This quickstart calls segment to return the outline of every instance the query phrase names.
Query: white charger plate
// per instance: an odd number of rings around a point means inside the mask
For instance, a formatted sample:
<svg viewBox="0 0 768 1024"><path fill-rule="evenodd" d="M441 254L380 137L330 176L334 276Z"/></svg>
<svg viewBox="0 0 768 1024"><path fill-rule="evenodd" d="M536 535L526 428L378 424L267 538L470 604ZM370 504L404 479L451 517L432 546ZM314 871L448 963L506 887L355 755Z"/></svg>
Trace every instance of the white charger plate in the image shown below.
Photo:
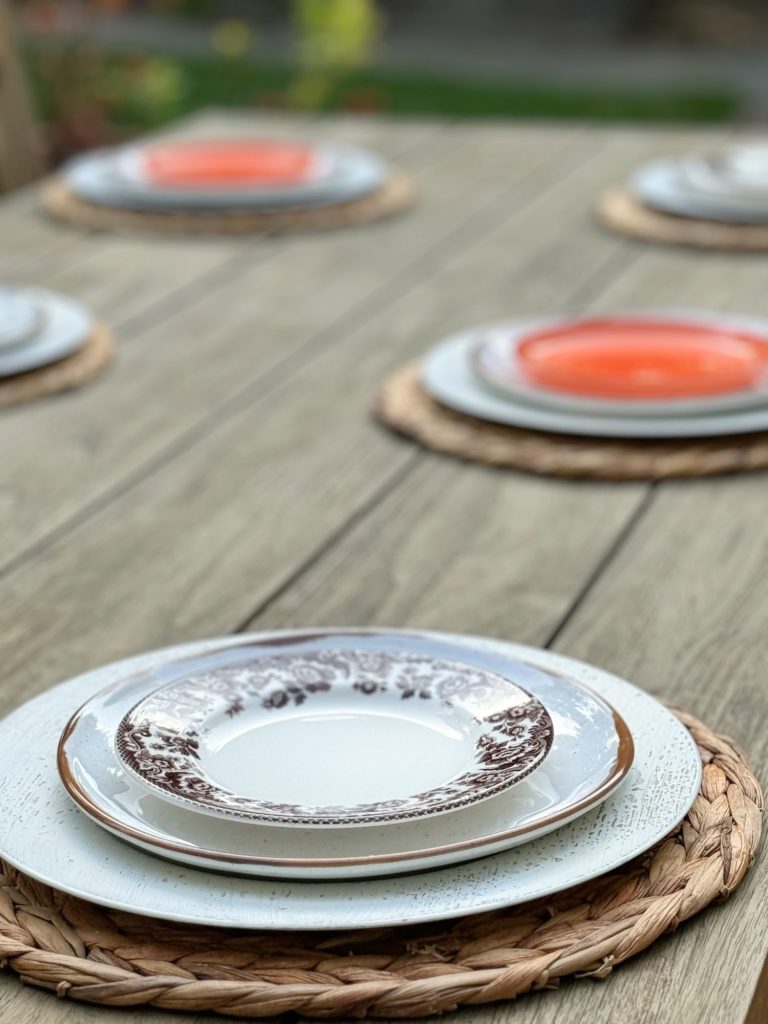
<svg viewBox="0 0 768 1024"><path fill-rule="evenodd" d="M637 169L630 179L630 187L635 196L648 206L674 215L733 223L755 224L768 222L768 198L750 197L743 194L724 190L719 194L703 188L692 179L683 161L672 159L661 159L644 165Z"/></svg>
<svg viewBox="0 0 768 1024"><path fill-rule="evenodd" d="M246 209L276 209L326 205L354 200L372 192L384 183L389 173L386 163L372 152L341 144L324 144L318 147L318 172L311 180L290 186L245 187L239 184L230 188L207 189L159 187L146 180L139 171L142 147L138 146L93 151L69 161L61 172L66 183L78 196L92 203L149 211L153 210Z"/></svg>
<svg viewBox="0 0 768 1024"><path fill-rule="evenodd" d="M141 696L117 725L115 743L118 759L140 782L164 798L203 814L260 824L325 828L385 824L442 814L477 804L511 788L540 765L551 748L554 727L546 709L508 674L504 676L429 650L415 652L393 643L375 648L342 634L331 648L298 643L267 656L254 647L169 669L165 680L142 680ZM89 718L90 704L77 715Z"/></svg>
<svg viewBox="0 0 768 1024"><path fill-rule="evenodd" d="M87 702L65 731L59 751L59 772L71 797L95 821L139 847L181 862L254 876L310 878L342 878L376 876L436 867L507 849L555 829L597 805L619 786L632 765L632 737L620 716L593 693L574 682L539 670L501 653L477 650L430 637L407 634L345 632L280 640L279 646L250 647L248 656L270 661L275 651L287 647L308 652L332 650L343 640L375 657L392 649L435 658L462 660L482 671L516 679L535 690L555 722L555 741L546 762L514 788L480 804L428 820L404 821L382 827L324 830L290 830L217 820L172 805L147 791L118 767L114 737L125 710L154 687L166 671L187 672L193 666L242 662L241 650L178 663L124 681Z"/></svg>
<svg viewBox="0 0 768 1024"><path fill-rule="evenodd" d="M681 822L698 792L701 774L700 756L686 728L654 698L628 683L594 667L535 648L449 634L414 634L471 646L473 651L502 654L578 680L608 701L627 722L635 743L635 759L625 783L601 807L543 838L481 860L428 872L382 879L339 882L298 882L227 877L169 863L131 848L91 822L65 794L55 767L55 740L77 704L121 678L179 658L199 655L225 646L278 640L288 632L211 640L158 651L98 669L45 692L0 722L0 855L17 868L51 886L96 903L158 918L226 927L277 929L338 929L389 926L450 918L516 904L558 892L611 870L649 849Z"/></svg>
<svg viewBox="0 0 768 1024"><path fill-rule="evenodd" d="M0 286L0 354L12 348L29 341L42 326L43 316L40 304L29 290L7 286Z"/></svg>
<svg viewBox="0 0 768 1024"><path fill-rule="evenodd" d="M0 350L0 378L29 371L62 359L81 348L93 329L93 321L89 312L78 302L47 290L36 289L31 294L43 314L38 334L20 345Z"/></svg>
<svg viewBox="0 0 768 1024"><path fill-rule="evenodd" d="M527 379L523 368L517 363L517 353L521 344L533 332L550 330L586 319L600 319L607 315L621 319L642 322L664 320L720 329L725 333L739 330L763 336L768 350L768 321L698 310L649 308L641 310L620 310L605 314L539 317L496 324L466 332L466 337L474 339L469 358L473 370L483 383L499 393L533 406L582 415L634 416L653 417L703 415L768 405L768 388L764 379L755 387L725 394L679 399L638 400L634 399L610 399L574 394L536 386Z"/></svg>
<svg viewBox="0 0 768 1024"><path fill-rule="evenodd" d="M665 438L723 436L768 430L768 405L728 412L717 412L684 416L658 416L589 414L535 406L507 395L502 396L479 380L470 365L475 336L464 333L446 339L430 350L421 364L421 381L428 393L445 406L486 421L548 432L585 436L624 438Z"/></svg>

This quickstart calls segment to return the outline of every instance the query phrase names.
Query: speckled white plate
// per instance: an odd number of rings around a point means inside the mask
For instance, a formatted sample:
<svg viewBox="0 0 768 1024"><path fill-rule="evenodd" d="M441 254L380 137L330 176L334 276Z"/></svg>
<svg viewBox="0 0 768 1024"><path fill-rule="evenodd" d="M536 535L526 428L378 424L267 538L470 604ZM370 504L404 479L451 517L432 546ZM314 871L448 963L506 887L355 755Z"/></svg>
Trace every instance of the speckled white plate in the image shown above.
<svg viewBox="0 0 768 1024"><path fill-rule="evenodd" d="M470 364L475 336L464 333L446 339L428 352L421 364L421 381L427 392L441 404L482 420L542 431L583 436L627 438L665 438L722 436L768 430L768 403L730 412L722 411L703 414L654 416L583 413L533 405L508 395L502 396L478 379Z"/></svg>
<svg viewBox="0 0 768 1024"><path fill-rule="evenodd" d="M339 144L318 145L317 173L305 182L284 186L247 187L241 184L227 188L177 188L153 185L139 173L142 147L136 146L94 151L70 160L61 171L66 184L79 196L90 202L139 210L192 211L203 209L271 209L325 205L354 200L370 193L383 184L389 174L386 163L374 153L351 146Z"/></svg>
<svg viewBox="0 0 768 1024"><path fill-rule="evenodd" d="M93 328L93 321L89 312L78 302L53 292L36 288L33 294L43 316L37 333L22 344L0 350L0 377L9 376L41 367L65 358L83 346Z"/></svg>
<svg viewBox="0 0 768 1024"><path fill-rule="evenodd" d="M616 708L630 727L635 743L635 760L623 786L597 809L545 837L488 858L429 872L381 879L338 882L298 882L227 877L173 864L131 848L90 821L67 796L56 773L55 739L76 707L98 690L126 676L173 660L243 643L279 642L280 637L296 633L230 637L153 652L93 671L36 697L0 723L0 855L18 868L48 884L94 902L160 918L220 926L273 929L336 929L385 926L441 919L506 906L549 895L609 871L648 849L682 820L698 792L701 770L698 752L688 732L674 716L648 694L599 669L535 648L446 634L427 634L445 642L469 644L474 657L506 655L573 678L594 690Z"/></svg>
<svg viewBox="0 0 768 1024"><path fill-rule="evenodd" d="M59 771L65 786L79 807L100 824L139 847L180 862L255 876L319 879L389 875L455 863L514 847L563 825L596 806L619 786L632 765L633 745L627 726L611 707L583 686L499 653L481 652L430 637L381 633L363 635L329 634L282 640L278 649L265 644L195 659L184 659L129 679L95 696L75 715L63 735L59 753ZM114 737L124 711L168 673L183 677L191 671L239 671L238 665L260 659L268 666L277 650L294 650L308 656L339 649L345 642L351 650L362 651L374 668L381 654L396 650L405 656L465 662L467 680L489 673L533 687L550 714L555 736L547 761L511 790L472 806L429 820L408 820L377 827L316 830L267 827L211 819L150 794L118 767ZM400 750L398 756L410 764L423 753L418 743L414 751Z"/></svg>

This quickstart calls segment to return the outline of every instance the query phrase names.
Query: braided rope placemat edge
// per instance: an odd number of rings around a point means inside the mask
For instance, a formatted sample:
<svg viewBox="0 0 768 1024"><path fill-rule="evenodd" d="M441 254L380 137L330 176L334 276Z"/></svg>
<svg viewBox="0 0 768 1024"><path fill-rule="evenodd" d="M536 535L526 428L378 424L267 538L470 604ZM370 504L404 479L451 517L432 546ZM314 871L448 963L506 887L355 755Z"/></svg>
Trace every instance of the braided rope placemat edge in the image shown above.
<svg viewBox="0 0 768 1024"><path fill-rule="evenodd" d="M595 207L595 214L601 224L616 232L643 241L708 249L749 252L768 252L768 225L727 223L690 217L677 216L652 209L636 199L627 187L615 187L605 191L598 197Z"/></svg>
<svg viewBox="0 0 768 1024"><path fill-rule="evenodd" d="M93 203L77 197L60 177L53 177L41 186L40 200L43 210L52 217L69 225L96 231L123 231L170 236L196 236L266 234L308 230L324 230L371 222L393 216L407 208L413 200L413 188L410 179L403 172L395 171L383 185L373 192L350 201L300 209L181 212L177 211L155 212L124 209Z"/></svg>
<svg viewBox="0 0 768 1024"><path fill-rule="evenodd" d="M101 374L111 362L115 354L116 348L112 332L100 323L93 330L89 338L81 348L69 356L33 370L0 379L0 410L24 404L81 387Z"/></svg>
<svg viewBox="0 0 768 1024"><path fill-rule="evenodd" d="M104 909L57 892L0 863L0 958L25 982L75 1000L118 1007L146 1005L171 1010L212 1011L226 1016L264 1018L290 1012L306 1017L424 1017L466 1006L510 1000L528 991L555 986L567 976L601 978L709 905L727 897L740 885L759 847L764 802L761 788L740 749L686 712L674 710L699 747L704 767L700 793L682 824L647 855L613 873L559 895L519 907L416 928L366 930L349 933L244 933L171 924Z"/></svg>
<svg viewBox="0 0 768 1024"><path fill-rule="evenodd" d="M420 384L419 362L413 362L400 367L386 379L379 391L374 408L375 417L391 430L441 454L486 465L558 477L623 481L703 476L768 468L768 432L713 438L665 440L638 440L608 439L565 435L514 427L481 420L446 407L433 399Z"/></svg>

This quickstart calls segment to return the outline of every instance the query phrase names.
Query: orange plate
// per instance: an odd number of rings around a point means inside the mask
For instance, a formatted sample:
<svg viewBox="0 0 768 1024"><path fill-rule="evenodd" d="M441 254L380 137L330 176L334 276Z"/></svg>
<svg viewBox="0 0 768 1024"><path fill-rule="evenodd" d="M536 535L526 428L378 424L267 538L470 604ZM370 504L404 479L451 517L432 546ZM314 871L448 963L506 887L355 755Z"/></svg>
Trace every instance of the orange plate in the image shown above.
<svg viewBox="0 0 768 1024"><path fill-rule="evenodd" d="M529 334L519 345L517 354L522 371L531 383L545 389L605 398L648 399L670 399L719 394L750 388L765 368L768 357L768 343L757 335L676 321L623 318L586 319Z"/></svg>
<svg viewBox="0 0 768 1024"><path fill-rule="evenodd" d="M309 178L314 158L312 147L288 143L263 141L259 142L208 142L153 145L145 150L143 157L146 173L152 183L161 186L186 187L242 185L254 184L258 186L299 184Z"/></svg>

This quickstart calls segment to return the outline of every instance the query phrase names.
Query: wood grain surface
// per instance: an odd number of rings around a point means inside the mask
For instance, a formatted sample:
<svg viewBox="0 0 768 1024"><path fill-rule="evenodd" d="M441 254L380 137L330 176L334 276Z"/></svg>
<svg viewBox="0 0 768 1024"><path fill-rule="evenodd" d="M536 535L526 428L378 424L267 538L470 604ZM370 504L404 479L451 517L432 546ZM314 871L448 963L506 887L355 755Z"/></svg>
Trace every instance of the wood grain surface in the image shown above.
<svg viewBox="0 0 768 1024"><path fill-rule="evenodd" d="M768 754L765 617L768 604L765 475L652 485L562 482L468 466L417 450L372 423L369 407L382 377L448 331L496 318L552 310L668 305L735 310L768 316L764 257L650 248L603 232L590 219L593 196L647 157L702 144L694 132L340 119L294 121L210 114L180 128L189 133L253 130L338 138L373 146L408 170L418 186L417 204L400 220L322 236L180 242L80 234L42 219L28 190L0 205L0 276L53 286L85 300L116 332L121 353L110 375L79 393L0 414L0 708L4 713L56 681L126 653L246 628L333 624L420 626L480 633L545 645L604 666L687 708L746 747L759 774ZM588 1021L592 1024L757 1024L768 1018L768 868L764 858L730 902L703 915L603 982L582 981L505 1006L461 1011L454 1019L489 1024ZM10 1024L155 1023L172 1018L155 1011L90 1009L21 986L15 977L0 974L0 1019Z"/></svg>

